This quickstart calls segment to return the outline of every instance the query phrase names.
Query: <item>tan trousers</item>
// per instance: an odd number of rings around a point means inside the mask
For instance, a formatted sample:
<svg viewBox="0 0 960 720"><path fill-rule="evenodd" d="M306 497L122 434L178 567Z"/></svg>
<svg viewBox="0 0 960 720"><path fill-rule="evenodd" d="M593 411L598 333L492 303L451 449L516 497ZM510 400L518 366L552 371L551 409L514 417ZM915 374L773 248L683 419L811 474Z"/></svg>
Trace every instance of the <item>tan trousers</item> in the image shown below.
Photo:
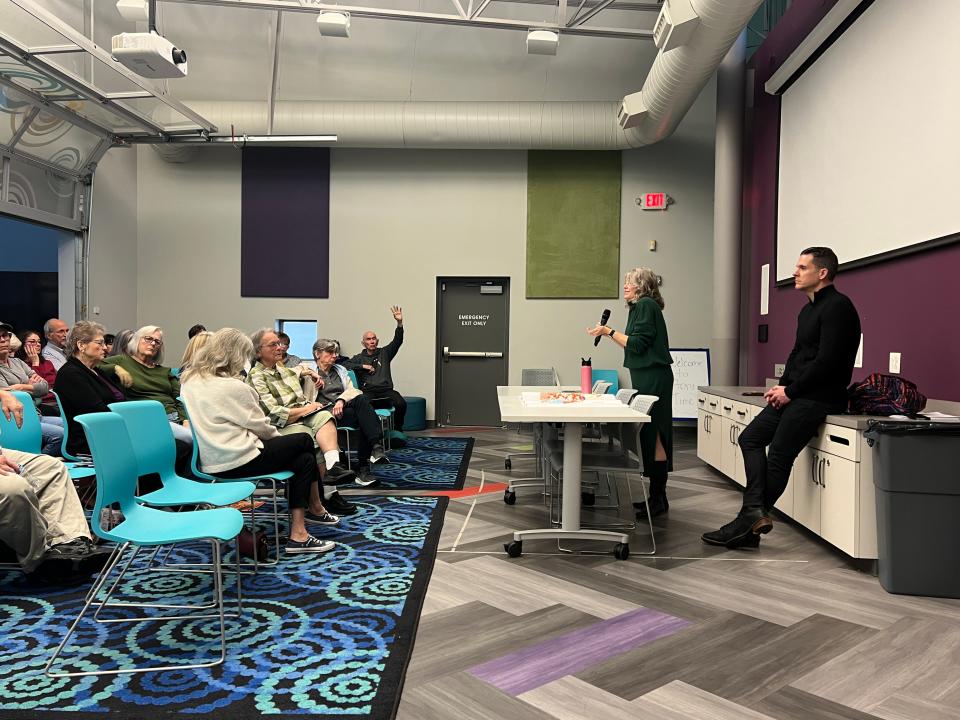
<svg viewBox="0 0 960 720"><path fill-rule="evenodd" d="M315 450L315 454L319 466L325 467L323 455L323 451L319 447L316 441L316 434L325 423L330 421L334 418L331 413L325 410L321 410L300 420L278 429L279 434L286 435L301 433L308 434L313 439Z"/></svg>
<svg viewBox="0 0 960 720"><path fill-rule="evenodd" d="M22 567L28 572L34 569L49 547L81 537L91 538L90 531L76 490L64 464L56 458L8 449L4 449L2 455L21 466L21 474L0 475L0 539L14 551Z"/></svg>

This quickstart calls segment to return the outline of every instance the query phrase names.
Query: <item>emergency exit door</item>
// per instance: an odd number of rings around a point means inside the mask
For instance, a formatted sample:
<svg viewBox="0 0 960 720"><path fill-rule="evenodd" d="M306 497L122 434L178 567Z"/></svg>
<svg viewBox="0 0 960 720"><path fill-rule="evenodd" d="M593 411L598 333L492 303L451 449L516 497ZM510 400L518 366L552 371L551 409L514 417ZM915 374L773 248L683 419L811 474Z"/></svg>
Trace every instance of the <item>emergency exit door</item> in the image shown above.
<svg viewBox="0 0 960 720"><path fill-rule="evenodd" d="M437 409L436 420L439 425L458 426L476 425L501 426L496 386L507 384L508 371L509 299L509 278L438 278L437 289Z"/></svg>

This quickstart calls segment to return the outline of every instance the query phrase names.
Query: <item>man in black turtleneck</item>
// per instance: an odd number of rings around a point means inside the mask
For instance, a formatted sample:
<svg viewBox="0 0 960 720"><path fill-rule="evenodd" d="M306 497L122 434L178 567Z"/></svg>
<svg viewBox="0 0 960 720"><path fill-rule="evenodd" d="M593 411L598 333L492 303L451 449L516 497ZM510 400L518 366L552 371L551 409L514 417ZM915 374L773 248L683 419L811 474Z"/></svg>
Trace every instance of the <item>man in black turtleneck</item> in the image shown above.
<svg viewBox="0 0 960 720"><path fill-rule="evenodd" d="M861 326L858 314L850 299L836 290L833 283L838 267L837 255L828 247L811 247L802 252L793 275L796 289L806 293L810 301L799 313L795 344L788 358L780 384L769 389L764 396L768 404L739 436L747 480L742 509L735 519L718 530L701 535L704 542L730 548L759 547L760 535L772 529L771 510L786 487L794 461L815 433L828 414L845 412L847 404L847 390L860 341Z"/></svg>

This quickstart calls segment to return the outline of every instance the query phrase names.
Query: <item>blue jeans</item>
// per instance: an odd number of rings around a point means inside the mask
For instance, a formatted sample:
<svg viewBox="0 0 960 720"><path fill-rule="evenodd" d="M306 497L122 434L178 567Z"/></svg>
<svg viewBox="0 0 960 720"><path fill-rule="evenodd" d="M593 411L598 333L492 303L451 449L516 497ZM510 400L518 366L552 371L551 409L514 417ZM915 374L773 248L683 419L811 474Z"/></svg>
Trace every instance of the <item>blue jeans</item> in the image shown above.
<svg viewBox="0 0 960 720"><path fill-rule="evenodd" d="M43 416L41 419L42 440L41 449L42 454L58 457L62 456L62 443L64 435L63 424L62 419L58 417L49 417Z"/></svg>

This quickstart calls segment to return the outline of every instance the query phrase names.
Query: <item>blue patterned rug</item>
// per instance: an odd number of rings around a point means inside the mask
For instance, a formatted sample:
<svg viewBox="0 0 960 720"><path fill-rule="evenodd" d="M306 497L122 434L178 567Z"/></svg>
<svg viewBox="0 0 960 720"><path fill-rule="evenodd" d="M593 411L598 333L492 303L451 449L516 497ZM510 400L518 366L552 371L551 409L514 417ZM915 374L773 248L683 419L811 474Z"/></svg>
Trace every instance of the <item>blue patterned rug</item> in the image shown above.
<svg viewBox="0 0 960 720"><path fill-rule="evenodd" d="M405 447L389 450L390 463L373 465L373 473L380 480L378 484L365 490L369 493L376 493L381 490L459 490L463 488L475 438L410 437Z"/></svg>
<svg viewBox="0 0 960 720"><path fill-rule="evenodd" d="M278 565L243 579L244 616L227 620L227 661L213 668L109 676L54 679L42 674L44 663L80 609L87 587L48 588L31 584L19 572L0 573L0 718L58 718L62 719L190 717L236 719L276 714L377 720L394 718L435 555L447 498L409 497L357 498L361 513L344 519L339 529L309 525L315 536L336 541L339 546L328 554L285 556ZM168 623L94 624L87 615L66 649L64 669L83 670L172 661L217 653L219 639L215 621L197 620ZM210 575L145 571L126 576L118 600L209 602L212 583ZM180 561L195 557L208 561L209 554L187 548L178 552ZM235 598L234 575L226 575L227 609Z"/></svg>

